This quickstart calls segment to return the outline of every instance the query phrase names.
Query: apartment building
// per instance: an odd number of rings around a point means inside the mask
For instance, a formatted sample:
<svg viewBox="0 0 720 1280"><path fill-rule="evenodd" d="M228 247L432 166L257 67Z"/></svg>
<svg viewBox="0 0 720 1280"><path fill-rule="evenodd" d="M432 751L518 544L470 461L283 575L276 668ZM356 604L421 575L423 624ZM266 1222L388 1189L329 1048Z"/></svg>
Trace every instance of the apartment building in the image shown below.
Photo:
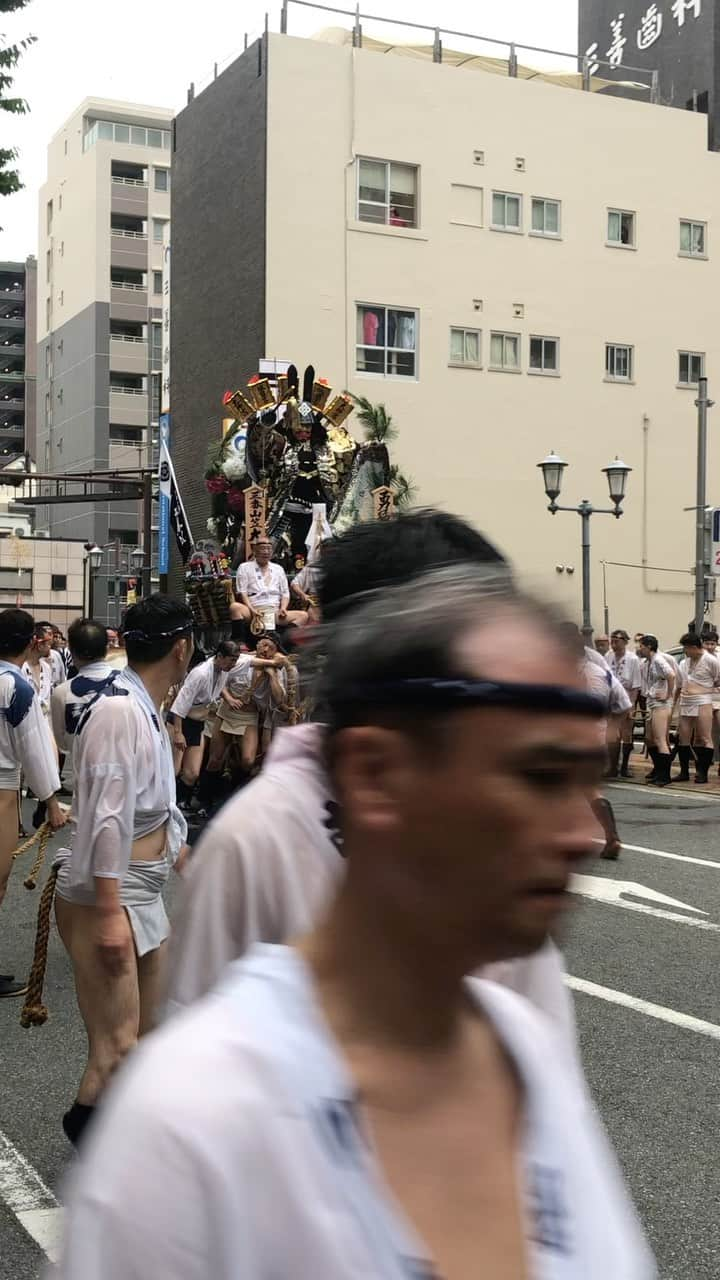
<svg viewBox="0 0 720 1280"><path fill-rule="evenodd" d="M580 612L581 522L572 514L549 515L537 463L553 448L569 463L561 501L610 507L603 468L619 454L632 469L622 520L599 514L592 519L593 623L603 627L602 576L612 624L654 630L669 644L692 615L695 479L695 385L700 372L720 378L716 300L720 275L720 158L706 148L705 120L697 114L571 88L559 78L512 78L500 64L478 70L346 43L271 35L235 62L177 117L173 166L172 406L174 459L194 533L202 533L207 507L198 460L220 430L219 400L266 356L312 364L336 386L386 404L400 430L393 455L418 486L418 500L455 510L474 521L510 554L526 584ZM713 431L708 475L719 475ZM718 481L708 497L720 504Z"/></svg>
<svg viewBox="0 0 720 1280"><path fill-rule="evenodd" d="M31 255L23 262L0 261L0 466L5 465L11 456L23 454L26 448L32 453L35 444L36 372L36 312L37 260Z"/></svg>
<svg viewBox="0 0 720 1280"><path fill-rule="evenodd" d="M37 462L39 470L54 473L144 466L152 461L160 407L162 360L161 302L163 241L167 235L170 210L172 112L165 109L94 98L85 100L55 135L48 148L47 180L40 193ZM38 524L54 534L91 541L102 547L115 542L136 547L141 523L136 502L48 507L38 509ZM95 600L99 610L104 606L102 589Z"/></svg>

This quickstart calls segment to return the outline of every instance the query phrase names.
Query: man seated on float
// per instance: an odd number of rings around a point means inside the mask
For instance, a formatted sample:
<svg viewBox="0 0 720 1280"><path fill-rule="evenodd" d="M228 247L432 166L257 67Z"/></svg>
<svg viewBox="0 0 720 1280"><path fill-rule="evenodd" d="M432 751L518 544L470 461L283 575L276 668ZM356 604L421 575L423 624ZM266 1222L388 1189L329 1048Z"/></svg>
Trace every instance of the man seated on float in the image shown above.
<svg viewBox="0 0 720 1280"><path fill-rule="evenodd" d="M230 606L230 614L233 624L233 638L237 638L241 628L236 624L249 623L254 635L269 630L274 630L278 626L305 626L308 620L307 611L289 609L290 591L287 577L283 568L272 560L273 545L271 539L261 534L252 544L253 558L239 565L236 577L236 602Z"/></svg>

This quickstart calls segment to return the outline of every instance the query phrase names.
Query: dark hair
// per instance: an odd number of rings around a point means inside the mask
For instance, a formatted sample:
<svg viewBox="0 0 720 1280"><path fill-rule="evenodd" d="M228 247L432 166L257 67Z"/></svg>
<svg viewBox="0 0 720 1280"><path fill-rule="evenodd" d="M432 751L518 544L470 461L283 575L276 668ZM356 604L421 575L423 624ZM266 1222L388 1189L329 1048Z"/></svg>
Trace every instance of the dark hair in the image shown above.
<svg viewBox="0 0 720 1280"><path fill-rule="evenodd" d="M42 621L36 621L34 625L34 636L37 638L45 638L45 633L52 630L50 623Z"/></svg>
<svg viewBox="0 0 720 1280"><path fill-rule="evenodd" d="M17 657L27 649L33 638L35 625L33 616L24 610L8 608L0 611L0 657Z"/></svg>
<svg viewBox="0 0 720 1280"><path fill-rule="evenodd" d="M627 632L623 629L619 628L614 628L610 634L610 639L615 638L621 638L627 643L630 637Z"/></svg>
<svg viewBox="0 0 720 1280"><path fill-rule="evenodd" d="M177 640L192 635L193 617L190 609L185 603L162 594L155 593L133 605L126 612L121 626L129 663L151 664L159 662L168 656Z"/></svg>
<svg viewBox="0 0 720 1280"><path fill-rule="evenodd" d="M108 642L107 628L102 624L87 617L73 620L69 628L68 635L69 648L73 657L85 661L98 661L104 658L107 652Z"/></svg>
<svg viewBox="0 0 720 1280"><path fill-rule="evenodd" d="M276 648L280 653L285 654L286 651L283 646L277 633L268 631L259 635L255 640L255 651L257 650L257 646L261 641L269 640Z"/></svg>
<svg viewBox="0 0 720 1280"><path fill-rule="evenodd" d="M218 646L215 655L216 657L225 658L234 658L240 655L240 645L235 641L231 640L227 640L221 642Z"/></svg>
<svg viewBox="0 0 720 1280"><path fill-rule="evenodd" d="M659 645L657 637L651 634L647 634L640 637L640 643L644 646L649 648L654 651L658 650Z"/></svg>
<svg viewBox="0 0 720 1280"><path fill-rule="evenodd" d="M709 630L704 633L702 637L703 641L711 640L710 641L718 642L719 638L718 632L715 630Z"/></svg>
<svg viewBox="0 0 720 1280"><path fill-rule="evenodd" d="M425 571L460 562L506 565L505 558L484 536L462 519L449 513L433 509L420 509L398 515L389 521L370 521L358 524L339 537L324 544L320 561L320 601L324 619L334 619L362 598L365 592L397 584Z"/></svg>
<svg viewBox="0 0 720 1280"><path fill-rule="evenodd" d="M695 632L687 632L680 638L680 644L683 646L702 648L702 637Z"/></svg>

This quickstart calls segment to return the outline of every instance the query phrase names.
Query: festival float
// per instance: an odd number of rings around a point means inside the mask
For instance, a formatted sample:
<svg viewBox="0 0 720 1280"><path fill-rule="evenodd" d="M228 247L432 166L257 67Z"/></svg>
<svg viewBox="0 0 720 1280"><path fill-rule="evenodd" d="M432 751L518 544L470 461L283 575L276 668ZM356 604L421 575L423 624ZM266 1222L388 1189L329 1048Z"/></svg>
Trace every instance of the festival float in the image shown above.
<svg viewBox="0 0 720 1280"><path fill-rule="evenodd" d="M250 558L250 544L259 533L269 536L275 544L274 558L292 578L313 557L319 543L362 520L390 517L396 501L387 446L383 439L355 440L346 426L355 409L355 400L345 392L334 393L327 379L316 377L313 365L306 368L301 388L297 367L292 365L274 377L254 374L244 388L226 392L222 401L223 438L211 455L204 479L211 505L207 539L197 543L187 566L187 589L198 627L215 632L229 627L229 607L233 600L233 573L240 561Z"/></svg>

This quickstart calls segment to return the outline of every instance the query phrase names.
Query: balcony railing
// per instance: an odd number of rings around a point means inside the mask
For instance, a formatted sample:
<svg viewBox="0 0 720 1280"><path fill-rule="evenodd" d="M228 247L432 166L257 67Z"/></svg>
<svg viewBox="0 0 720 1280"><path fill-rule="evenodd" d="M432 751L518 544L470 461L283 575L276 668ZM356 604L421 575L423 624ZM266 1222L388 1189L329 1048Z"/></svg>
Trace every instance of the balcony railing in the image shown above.
<svg viewBox="0 0 720 1280"><path fill-rule="evenodd" d="M141 232L125 229L116 228L111 226L111 232L112 236L117 236L134 239L147 240L148 237L146 232Z"/></svg>
<svg viewBox="0 0 720 1280"><path fill-rule="evenodd" d="M136 187L147 188L148 184L146 180L133 178L122 176L112 175L112 182L115 183Z"/></svg>
<svg viewBox="0 0 720 1280"><path fill-rule="evenodd" d="M117 341L129 343L137 343L142 344L146 343L147 339L141 336L121 334L116 334L111 332L110 337L111 341Z"/></svg>
<svg viewBox="0 0 720 1280"><path fill-rule="evenodd" d="M147 389L113 384L111 383L109 388L111 393L119 394L138 395L147 395Z"/></svg>
<svg viewBox="0 0 720 1280"><path fill-rule="evenodd" d="M122 289L132 291L147 292L148 284L127 282L114 280L111 279L111 288L116 289Z"/></svg>

